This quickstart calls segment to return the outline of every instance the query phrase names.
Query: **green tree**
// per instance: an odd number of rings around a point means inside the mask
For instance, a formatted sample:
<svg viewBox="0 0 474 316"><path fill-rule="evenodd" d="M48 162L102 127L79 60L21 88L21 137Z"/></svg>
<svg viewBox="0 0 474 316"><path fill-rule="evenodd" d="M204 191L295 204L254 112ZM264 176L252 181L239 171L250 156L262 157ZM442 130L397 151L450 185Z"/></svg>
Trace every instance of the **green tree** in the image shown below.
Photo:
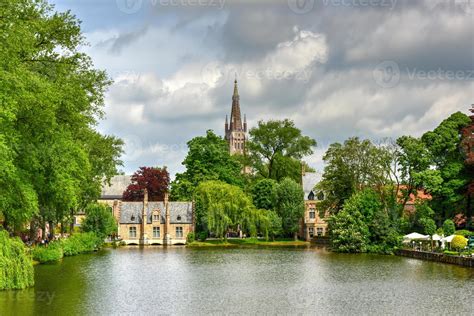
<svg viewBox="0 0 474 316"><path fill-rule="evenodd" d="M269 221L268 234L272 239L272 240L276 240L274 239L279 236L283 233L282 224L282 220L280 216L274 211L267 211L266 215L267 215Z"/></svg>
<svg viewBox="0 0 474 316"><path fill-rule="evenodd" d="M336 212L341 209L347 199L348 199L355 193L367 188L372 188L376 189L383 200L393 200L393 196L396 192L387 192L386 187L394 183L392 165L394 157L387 147L374 145L371 141L367 140L361 141L358 137L347 139L343 144L337 143L331 144L323 158L326 165L324 169L323 178L317 187L326 193L325 207L329 208Z"/></svg>
<svg viewBox="0 0 474 316"><path fill-rule="evenodd" d="M276 193L276 211L282 219L284 235L293 235L295 241L297 238L297 233L299 229L299 222L304 215L304 193L300 185L288 178L286 178L278 185Z"/></svg>
<svg viewBox="0 0 474 316"><path fill-rule="evenodd" d="M217 238L226 238L227 232L241 230L248 233L252 236L256 236L259 227L261 222L265 221L264 214L255 208L250 199L240 188L220 181L205 181L200 183L195 192L196 208L196 228L198 232L207 231L214 233Z"/></svg>
<svg viewBox="0 0 474 316"><path fill-rule="evenodd" d="M293 173L301 174L301 165L293 162L301 160L303 157L313 153L312 147L316 146L316 141L308 136L303 136L301 132L294 124L291 120L286 119L281 121L272 120L265 122L259 121L258 126L249 130L250 139L247 145L249 153L253 160L253 166L259 174L266 178L278 180L283 176L287 176ZM292 168L287 169L288 165ZM279 175L276 174L279 169Z"/></svg>
<svg viewBox="0 0 474 316"><path fill-rule="evenodd" d="M273 210L275 205L276 194L277 182L271 179L261 179L256 182L251 189L252 199L253 199L253 203L256 207L260 209Z"/></svg>
<svg viewBox="0 0 474 316"><path fill-rule="evenodd" d="M445 236L449 236L454 234L455 230L456 230L454 222L450 219L446 219L443 224L442 229L443 227L443 231L445 235Z"/></svg>
<svg viewBox="0 0 474 316"><path fill-rule="evenodd" d="M369 233L367 225L365 223L362 215L357 208L353 208L349 200L346 202L347 208L345 207L336 214L331 216L328 221L329 223L329 228L331 244L332 251L353 253L364 252L367 250Z"/></svg>
<svg viewBox="0 0 474 316"><path fill-rule="evenodd" d="M195 137L187 143L189 149L187 155L182 164L186 167L186 171L182 173L178 173L175 179L171 184L171 198L174 200L191 200L195 189L201 182L211 180L218 180L230 184L242 187L244 182L243 177L241 173L242 167L237 158L233 157L229 154L228 145L226 141L209 129L205 136Z"/></svg>
<svg viewBox="0 0 474 316"><path fill-rule="evenodd" d="M104 72L94 69L90 58L78 49L85 44L78 20L69 12L59 13L44 1L22 0L11 0L0 5L0 32L2 36L2 48L0 52L0 139L1 147L0 172L7 172L11 181L7 189L1 191L0 206L6 220L4 224L10 231L18 229L39 210L39 216L34 216L43 224L50 221L51 227L72 219L71 213L99 196L102 181L107 180L117 172L116 167L121 163L119 159L122 142L114 137L101 135L93 129L103 114L104 91L110 83ZM15 195L24 206L12 204Z"/></svg>
<svg viewBox="0 0 474 316"><path fill-rule="evenodd" d="M89 205L85 210L86 216L81 225L84 232L93 232L103 240L103 239L112 234L117 232L117 222L113 216L111 208L103 204L98 203L94 203Z"/></svg>
<svg viewBox="0 0 474 316"><path fill-rule="evenodd" d="M431 153L432 160L432 164L438 171L443 183L439 186L439 190L434 191L431 203L436 215L436 219L441 223L443 219L449 218L453 218L455 214L461 213L466 209L467 203L466 195L468 183L471 179L464 163L464 158L461 143L461 132L464 127L468 126L471 121L468 116L460 112L456 112L446 119L437 127L432 131L425 133L422 137L423 142Z"/></svg>

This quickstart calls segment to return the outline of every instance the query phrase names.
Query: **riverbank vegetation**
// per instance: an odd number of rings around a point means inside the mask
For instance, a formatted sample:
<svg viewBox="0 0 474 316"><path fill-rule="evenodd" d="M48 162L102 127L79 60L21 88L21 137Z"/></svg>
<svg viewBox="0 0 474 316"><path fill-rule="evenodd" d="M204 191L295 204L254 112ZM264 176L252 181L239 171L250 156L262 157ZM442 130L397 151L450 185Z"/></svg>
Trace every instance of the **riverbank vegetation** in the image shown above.
<svg viewBox="0 0 474 316"><path fill-rule="evenodd" d="M291 238L287 239L281 238L273 240L261 239L254 238L236 239L230 238L226 240L216 240L196 241L192 242L187 245L189 247L226 247L265 246L283 247L304 246L308 246L311 244L308 242L299 240L295 240Z"/></svg>
<svg viewBox="0 0 474 316"><path fill-rule="evenodd" d="M326 165L322 181L317 188L325 193L325 199L319 207L330 210L329 225L332 249L341 252L390 252L400 245L400 236L413 231L428 235L437 233L447 235L454 233L456 226L472 230L472 185L474 177L473 169L463 148L463 131L471 121L468 116L459 112L453 114L432 131L427 132L420 138L405 136L398 138L396 142L387 142L376 144L369 140L351 138L342 144L338 143L331 145L324 157Z"/></svg>
<svg viewBox="0 0 474 316"><path fill-rule="evenodd" d="M32 248L32 258L36 261L42 263L57 261L66 256L74 256L83 253L92 252L100 249L103 243L103 239L92 232L86 233L78 233L66 238L53 241L46 245L39 245Z"/></svg>
<svg viewBox="0 0 474 316"><path fill-rule="evenodd" d="M22 241L18 237L14 238L10 238L7 232L0 230L0 290L11 289L23 289L34 285L34 274L33 265L31 260Z"/></svg>

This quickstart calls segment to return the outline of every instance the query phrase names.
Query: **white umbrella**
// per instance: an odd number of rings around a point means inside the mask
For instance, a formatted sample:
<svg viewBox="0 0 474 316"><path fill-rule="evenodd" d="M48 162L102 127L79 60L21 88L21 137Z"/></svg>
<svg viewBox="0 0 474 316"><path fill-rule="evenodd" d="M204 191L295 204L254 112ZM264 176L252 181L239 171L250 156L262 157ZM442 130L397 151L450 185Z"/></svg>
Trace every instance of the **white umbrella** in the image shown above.
<svg viewBox="0 0 474 316"><path fill-rule="evenodd" d="M448 236L442 239L442 241L449 243L451 243L451 242L455 235L452 235Z"/></svg>
<svg viewBox="0 0 474 316"><path fill-rule="evenodd" d="M432 240L435 241L440 241L444 238L443 237L437 234L435 234L432 236Z"/></svg>
<svg viewBox="0 0 474 316"><path fill-rule="evenodd" d="M404 236L404 240L408 241L413 240L429 240L430 238L430 236L428 235L423 235L415 232Z"/></svg>

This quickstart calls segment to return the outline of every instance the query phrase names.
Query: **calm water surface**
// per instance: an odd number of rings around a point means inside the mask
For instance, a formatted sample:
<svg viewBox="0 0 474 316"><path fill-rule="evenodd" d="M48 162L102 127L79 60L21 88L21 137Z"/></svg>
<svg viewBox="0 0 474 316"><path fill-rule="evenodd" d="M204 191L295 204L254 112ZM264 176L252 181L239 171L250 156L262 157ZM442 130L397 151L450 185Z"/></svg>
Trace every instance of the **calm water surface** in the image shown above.
<svg viewBox="0 0 474 316"><path fill-rule="evenodd" d="M373 314L474 315L474 269L391 256L333 254L319 248L260 248L214 249L159 248L149 247L144 249L132 248L108 249L95 254L83 255L64 259L63 263L35 266L36 285L32 290L0 292L0 315L104 315L211 314L332 314L340 315Z"/></svg>

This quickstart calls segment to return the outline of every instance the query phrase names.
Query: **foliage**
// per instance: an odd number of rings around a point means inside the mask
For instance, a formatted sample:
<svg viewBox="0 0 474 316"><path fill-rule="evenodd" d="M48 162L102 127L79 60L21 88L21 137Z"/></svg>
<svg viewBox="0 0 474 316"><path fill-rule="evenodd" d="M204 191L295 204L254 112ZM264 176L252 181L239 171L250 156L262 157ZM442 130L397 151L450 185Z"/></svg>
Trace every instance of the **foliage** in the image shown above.
<svg viewBox="0 0 474 316"><path fill-rule="evenodd" d="M286 119L281 121L273 120L265 122L259 121L258 126L253 128L249 131L250 139L247 145L248 150L253 162L253 168L262 176L266 178L278 180L288 176L295 178L291 175L297 174L297 181L301 174L301 165L299 161L302 157L312 154L312 147L316 146L316 141L308 136L303 136L301 132L294 124L291 120Z"/></svg>
<svg viewBox="0 0 474 316"><path fill-rule="evenodd" d="M296 235L299 229L299 222L304 214L304 194L301 186L294 181L288 178L286 178L278 185L276 195L276 211L282 219L283 234L288 235L293 234L296 240Z"/></svg>
<svg viewBox="0 0 474 316"><path fill-rule="evenodd" d="M33 265L31 260L27 253L25 246L19 238L10 238L8 232L0 229L0 290L13 289L23 289L34 285L34 274Z"/></svg>
<svg viewBox="0 0 474 316"><path fill-rule="evenodd" d="M123 194L123 200L128 201L142 201L144 197L144 189L147 189L149 201L163 201L165 193L168 191L170 180L169 174L166 168L150 167L141 167L131 176L131 182Z"/></svg>
<svg viewBox="0 0 474 316"><path fill-rule="evenodd" d="M85 211L86 216L81 225L84 232L93 232L102 239L103 239L115 232L117 232L117 224L115 219L113 216L111 208L106 205L98 203L93 203L88 206Z"/></svg>
<svg viewBox="0 0 474 316"><path fill-rule="evenodd" d="M70 212L81 207L100 196L101 181L110 179L117 172L116 167L121 164L122 141L114 137L100 134L93 129L101 117L105 91L110 82L105 73L94 69L90 58L79 49L85 44L80 28L80 23L69 11L64 13L54 12L53 7L42 0L10 0L2 3L0 7L2 43L0 51L0 184L1 190L0 205L5 221L4 226L11 231L20 230L26 222L39 212L40 223L48 222L59 223L71 219Z"/></svg>
<svg viewBox="0 0 474 316"><path fill-rule="evenodd" d="M357 209L350 211L344 208L336 214L330 217L328 221L329 223L329 228L331 243L331 250L338 252L347 252L352 253L365 252L367 248L369 234L367 225L364 222L362 214Z"/></svg>
<svg viewBox="0 0 474 316"><path fill-rule="evenodd" d="M394 156L388 147L381 146L377 146L368 140L363 140L356 137L346 140L343 144L337 143L331 144L323 158L326 165L324 169L323 177L318 187L327 194L324 202L327 208L332 208L335 213L341 209L347 199L348 199L355 193L367 188L373 188L379 190L378 192L382 199L393 200L393 196L395 192L387 192L384 188L393 183L394 171L392 167ZM389 193L389 197L385 195Z"/></svg>
<svg viewBox="0 0 474 316"><path fill-rule="evenodd" d="M44 245L37 246L32 249L32 255L34 260L43 263L49 262L58 261L63 258L64 253L60 242L52 242L47 246L42 246Z"/></svg>
<svg viewBox="0 0 474 316"><path fill-rule="evenodd" d="M461 130L471 122L470 118L466 115L460 112L456 112L446 119L435 129L424 134L421 139L431 153L432 163L439 173L442 183L433 189L433 198L431 205L438 219L453 218L455 214L459 213L465 210L467 205L466 198L467 185L470 179L464 163L464 157L461 148Z"/></svg>
<svg viewBox="0 0 474 316"><path fill-rule="evenodd" d="M75 234L65 239L58 240L51 242L47 245L40 245L33 248L32 251L33 259L41 263L57 261L63 258L63 256L73 256L81 253L90 252L97 250L103 245L103 239L99 237L93 232L83 233Z"/></svg>
<svg viewBox="0 0 474 316"><path fill-rule="evenodd" d="M208 231L202 231L198 233L198 237L199 241L201 241L203 242L207 239L208 235Z"/></svg>
<svg viewBox="0 0 474 316"><path fill-rule="evenodd" d="M277 182L271 179L261 179L255 183L251 189L253 203L257 208L261 209L272 210L275 205Z"/></svg>
<svg viewBox="0 0 474 316"><path fill-rule="evenodd" d="M195 190L201 182L212 180L218 180L233 185L242 187L244 182L243 177L241 173L242 167L237 158L230 155L227 142L209 129L204 136L195 137L187 143L188 147L188 153L182 164L187 168L185 172L176 174L176 178L171 184L171 200L191 200Z"/></svg>
<svg viewBox="0 0 474 316"><path fill-rule="evenodd" d="M213 233L219 238L226 238L226 235L229 230L237 231L239 228L243 231L248 233L252 236L256 236L258 228L265 228L266 219L262 211L257 210L247 195L238 187L219 181L207 181L201 183L196 190L196 229L199 231L209 231Z"/></svg>
<svg viewBox="0 0 474 316"><path fill-rule="evenodd" d="M190 232L189 234L188 232L187 239L187 243L191 243L195 241L195 236L194 232Z"/></svg>
<svg viewBox="0 0 474 316"><path fill-rule="evenodd" d="M269 223L268 228L268 235L273 241L277 237L282 235L283 231L282 224L282 220L280 216L274 211L267 211L266 215L268 219Z"/></svg>
<svg viewBox="0 0 474 316"><path fill-rule="evenodd" d="M468 239L460 235L455 235L452 240L451 243L451 248L456 249L454 250L460 251L466 247Z"/></svg>
<svg viewBox="0 0 474 316"><path fill-rule="evenodd" d="M87 233L75 234L66 239L60 241L64 256L73 256L81 253L90 252L94 251L99 249L103 243L103 239L99 237L93 232L89 232Z"/></svg>
<svg viewBox="0 0 474 316"><path fill-rule="evenodd" d="M446 219L443 224L442 229L443 227L443 233L447 236L453 235L455 231L455 225L453 221L449 219Z"/></svg>
<svg viewBox="0 0 474 316"><path fill-rule="evenodd" d="M458 235L466 237L474 236L474 232L466 230L458 230L453 233L456 235Z"/></svg>

